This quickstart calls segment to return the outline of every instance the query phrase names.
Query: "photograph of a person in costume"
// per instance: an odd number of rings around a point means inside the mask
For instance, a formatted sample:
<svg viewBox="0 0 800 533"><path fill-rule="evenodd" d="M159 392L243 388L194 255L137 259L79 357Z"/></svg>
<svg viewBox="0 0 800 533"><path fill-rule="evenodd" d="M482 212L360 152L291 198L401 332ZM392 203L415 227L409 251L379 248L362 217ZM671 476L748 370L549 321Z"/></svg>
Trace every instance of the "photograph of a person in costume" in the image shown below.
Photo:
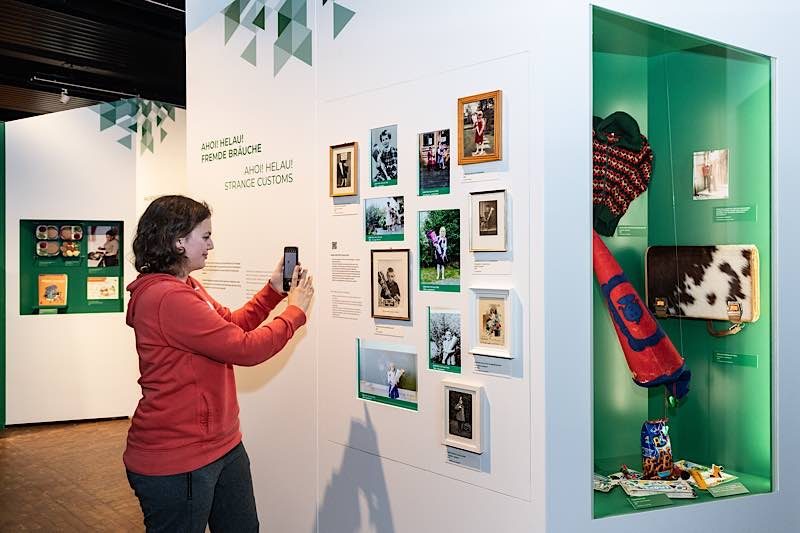
<svg viewBox="0 0 800 533"><path fill-rule="evenodd" d="M394 249L390 250L371 250L371 288L372 298L371 317L380 318L395 320L410 320L409 249Z"/></svg>
<svg viewBox="0 0 800 533"><path fill-rule="evenodd" d="M396 275L394 270L392 267L388 267L385 272L378 271L377 275L380 288L380 307L397 307L400 303L401 299L401 295L399 286L395 279Z"/></svg>
<svg viewBox="0 0 800 533"><path fill-rule="evenodd" d="M420 290L427 291L437 291L456 292L460 291L460 211L456 209L448 210L423 211L419 212L419 254L420 276Z"/></svg>
<svg viewBox="0 0 800 533"><path fill-rule="evenodd" d="M365 237L367 241L402 241L404 237L404 227L405 213L403 196L392 196L366 199L364 212L365 222Z"/></svg>
<svg viewBox="0 0 800 533"><path fill-rule="evenodd" d="M448 432L452 435L468 439L472 439L473 432L472 427L472 406L473 398L472 394L451 390L448 395L448 401L449 407L448 412L449 428Z"/></svg>
<svg viewBox="0 0 800 533"><path fill-rule="evenodd" d="M494 140L495 136L494 127L494 98L490 98L463 104L463 157L470 157L492 155L495 151Z"/></svg>
<svg viewBox="0 0 800 533"><path fill-rule="evenodd" d="M461 369L461 334L460 313L454 310L436 309L431 308L429 312L429 368L433 369L459 373Z"/></svg>
<svg viewBox="0 0 800 533"><path fill-rule="evenodd" d="M351 187L351 180L352 178L350 168L350 158L352 154L348 152L343 153L336 154L337 164L336 170L337 180L337 188L347 188Z"/></svg>
<svg viewBox="0 0 800 533"><path fill-rule="evenodd" d="M396 185L398 180L398 160L397 137L397 125L394 125L371 129L371 182L372 186L383 186Z"/></svg>
<svg viewBox="0 0 800 533"><path fill-rule="evenodd" d="M358 344L359 356L359 398L416 410L417 396L417 357L413 347L360 340Z"/></svg>
<svg viewBox="0 0 800 533"><path fill-rule="evenodd" d="M419 195L448 194L450 190L450 130L438 130L419 134L419 188Z"/></svg>
<svg viewBox="0 0 800 533"><path fill-rule="evenodd" d="M304 326L314 293L313 281L307 270L298 265L293 272L289 292L283 292L283 255L261 289L242 308L231 310L214 299L191 273L203 269L213 248L211 211L208 205L183 196L164 196L152 201L139 220L133 244L134 265L140 275L126 289L131 293L126 323L134 329L138 355L142 396L132 418L123 459L129 482L140 503L147 531L204 531L206 524L214 531L257 531L259 526L248 456L242 443L234 366L254 366L265 362L282 350L289 340ZM272 311L285 299L289 305L264 324Z"/></svg>
<svg viewBox="0 0 800 533"><path fill-rule="evenodd" d="M729 188L728 153L727 149L693 152L693 200L704 200L725 199L729 198Z"/></svg>
<svg viewBox="0 0 800 533"><path fill-rule="evenodd" d="M501 346L505 345L505 300L494 298L486 298L479 301L479 316L481 317L479 333L479 341L484 344Z"/></svg>

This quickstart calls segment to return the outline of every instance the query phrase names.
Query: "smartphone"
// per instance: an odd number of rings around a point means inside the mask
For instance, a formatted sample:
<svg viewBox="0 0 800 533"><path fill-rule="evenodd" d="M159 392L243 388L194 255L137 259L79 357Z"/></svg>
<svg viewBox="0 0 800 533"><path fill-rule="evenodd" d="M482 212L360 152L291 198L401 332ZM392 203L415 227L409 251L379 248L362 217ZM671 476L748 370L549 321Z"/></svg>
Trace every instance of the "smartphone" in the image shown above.
<svg viewBox="0 0 800 533"><path fill-rule="evenodd" d="M295 268L298 263L298 247L294 246L284 247L284 257L283 280L283 288L284 292L288 292L291 287L292 276Z"/></svg>

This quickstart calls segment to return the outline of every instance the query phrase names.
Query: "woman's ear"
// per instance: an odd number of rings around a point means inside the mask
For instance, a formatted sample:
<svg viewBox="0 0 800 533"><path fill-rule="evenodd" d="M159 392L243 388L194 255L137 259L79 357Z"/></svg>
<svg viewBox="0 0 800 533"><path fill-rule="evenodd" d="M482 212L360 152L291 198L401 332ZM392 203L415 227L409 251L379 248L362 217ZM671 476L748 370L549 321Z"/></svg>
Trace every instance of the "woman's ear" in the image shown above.
<svg viewBox="0 0 800 533"><path fill-rule="evenodd" d="M185 249L183 245L183 240L182 238L175 240L175 247L178 252L182 254L185 253Z"/></svg>

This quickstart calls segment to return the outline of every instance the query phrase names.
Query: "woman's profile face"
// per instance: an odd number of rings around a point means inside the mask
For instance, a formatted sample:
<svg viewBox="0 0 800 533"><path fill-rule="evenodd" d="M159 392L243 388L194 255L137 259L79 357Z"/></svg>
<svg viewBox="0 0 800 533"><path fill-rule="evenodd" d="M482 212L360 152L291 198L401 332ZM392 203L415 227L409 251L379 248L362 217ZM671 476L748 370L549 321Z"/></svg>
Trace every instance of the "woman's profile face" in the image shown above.
<svg viewBox="0 0 800 533"><path fill-rule="evenodd" d="M208 256L208 252L214 248L213 242L211 238L211 219L207 218L199 224L185 237L178 240L177 247L183 248L185 260L184 267L184 272L189 273L204 268Z"/></svg>

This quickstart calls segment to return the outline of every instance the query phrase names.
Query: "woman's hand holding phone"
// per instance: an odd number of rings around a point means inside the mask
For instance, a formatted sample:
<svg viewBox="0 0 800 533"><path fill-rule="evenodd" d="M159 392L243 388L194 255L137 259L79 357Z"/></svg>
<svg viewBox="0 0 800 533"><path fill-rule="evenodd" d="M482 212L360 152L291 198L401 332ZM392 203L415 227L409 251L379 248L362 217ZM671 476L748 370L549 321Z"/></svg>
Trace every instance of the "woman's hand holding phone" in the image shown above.
<svg viewBox="0 0 800 533"><path fill-rule="evenodd" d="M295 268L292 275L291 286L288 295L287 301L289 305L294 305L306 312L314 295L313 277L308 274L307 270L298 265Z"/></svg>

